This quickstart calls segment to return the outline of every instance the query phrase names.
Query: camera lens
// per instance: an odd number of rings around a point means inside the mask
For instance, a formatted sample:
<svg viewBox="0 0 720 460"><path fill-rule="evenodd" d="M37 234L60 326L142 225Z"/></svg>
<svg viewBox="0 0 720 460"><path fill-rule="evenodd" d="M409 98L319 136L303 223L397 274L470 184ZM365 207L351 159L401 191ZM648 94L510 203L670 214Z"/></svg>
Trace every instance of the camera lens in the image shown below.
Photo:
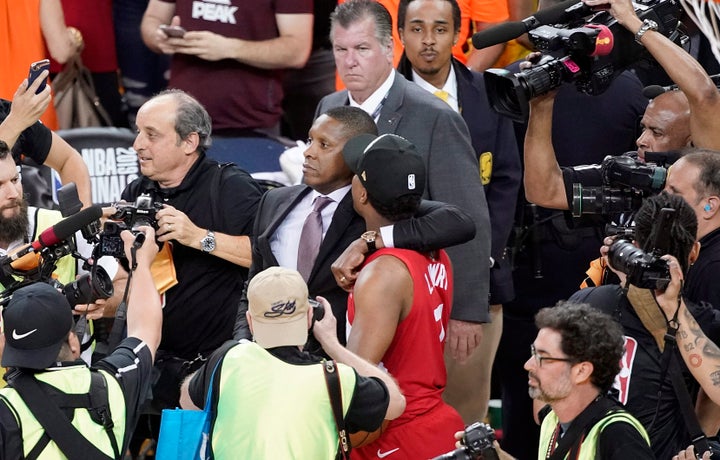
<svg viewBox="0 0 720 460"><path fill-rule="evenodd" d="M99 299L106 299L113 295L114 289L111 279L103 267L96 266L92 277L91 274L84 274L73 282L66 285L63 291L70 305L74 307L75 305L92 303Z"/></svg>

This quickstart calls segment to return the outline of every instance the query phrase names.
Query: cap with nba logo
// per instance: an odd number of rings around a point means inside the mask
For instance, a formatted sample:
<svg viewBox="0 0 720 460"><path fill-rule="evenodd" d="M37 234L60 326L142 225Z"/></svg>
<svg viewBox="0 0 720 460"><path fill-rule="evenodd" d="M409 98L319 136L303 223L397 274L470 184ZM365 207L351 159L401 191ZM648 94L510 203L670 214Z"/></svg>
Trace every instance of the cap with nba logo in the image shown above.
<svg viewBox="0 0 720 460"><path fill-rule="evenodd" d="M386 134L379 136L368 134L362 134L349 140L343 150L343 156L347 165L358 177L370 196L382 205L391 206L395 200L403 196L412 195L423 196L426 182L426 170L423 158L418 154L414 145L402 137L392 134Z"/></svg>

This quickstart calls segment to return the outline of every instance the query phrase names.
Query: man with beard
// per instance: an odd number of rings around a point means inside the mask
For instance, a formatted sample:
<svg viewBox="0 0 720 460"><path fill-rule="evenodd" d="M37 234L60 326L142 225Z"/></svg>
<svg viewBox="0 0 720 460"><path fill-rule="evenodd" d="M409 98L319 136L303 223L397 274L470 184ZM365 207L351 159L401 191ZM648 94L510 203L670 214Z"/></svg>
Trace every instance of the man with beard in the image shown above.
<svg viewBox="0 0 720 460"><path fill-rule="evenodd" d="M622 331L619 325L609 316L587 305L564 302L552 308L544 308L535 316L539 332L531 348L531 356L524 365L529 375L529 394L535 401L547 404L540 412L541 426L539 452L549 458L564 458L569 451L569 458L624 459L654 459L645 430L639 422L622 408L617 401L606 396L619 370L619 364L624 351Z"/></svg>
<svg viewBox="0 0 720 460"><path fill-rule="evenodd" d="M13 253L37 238L40 233L62 219L62 214L58 211L45 209L28 206L23 194L20 171L20 167L16 165L8 146L4 141L0 140L0 258ZM53 275L62 284L69 283L75 279L76 271L76 261L70 254L59 259ZM0 272L0 294L16 280L1 267ZM89 343L83 342L83 351L89 347ZM74 309L73 314L80 314L84 313ZM34 269L36 265L31 264L27 269ZM15 264L25 260L20 258ZM17 267L19 271L25 268ZM80 331L81 338L84 331ZM82 358L89 359L89 355Z"/></svg>
<svg viewBox="0 0 720 460"><path fill-rule="evenodd" d="M8 145L0 139L0 256L4 256L35 240L39 233L58 222L62 217L59 211L29 207L23 195L20 171L11 154ZM59 259L55 273L59 282L64 284L74 280L76 271L75 261L71 255ZM13 281L2 271L0 278L1 292Z"/></svg>

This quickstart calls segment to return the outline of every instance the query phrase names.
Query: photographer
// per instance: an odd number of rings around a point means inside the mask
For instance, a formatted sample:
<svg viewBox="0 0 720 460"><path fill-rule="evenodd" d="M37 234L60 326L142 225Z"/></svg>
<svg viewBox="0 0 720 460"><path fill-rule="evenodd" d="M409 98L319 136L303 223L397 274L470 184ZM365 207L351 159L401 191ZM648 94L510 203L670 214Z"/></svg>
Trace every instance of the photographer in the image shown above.
<svg viewBox="0 0 720 460"><path fill-rule="evenodd" d="M714 83L696 60L662 34L657 32L657 25L652 21L639 19L630 0L584 0L585 4L592 7L610 6L609 11L652 55L678 86L679 91L669 91L654 98L649 105L641 122L643 132L638 139L638 158L643 160L645 152L664 152L681 149L688 145L710 149L720 149L720 122L715 115L720 107L720 95ZM528 199L536 204L557 209L571 209L572 182L585 182L575 175L580 171L562 170L558 167L551 141L553 103L555 92L550 93L530 100L530 117L525 140L525 188Z"/></svg>
<svg viewBox="0 0 720 460"><path fill-rule="evenodd" d="M373 431L380 427L383 419L396 419L405 409L405 399L391 376L343 347L337 340L335 319L330 304L322 297L317 298L324 312L322 319L313 322L314 314L308 300L308 288L298 271L280 267L271 267L255 275L248 285L247 295L249 303L247 317L255 342L245 340L228 342L214 353L205 365L183 383L181 401L183 408L203 408L212 374L219 362L213 383L214 419L210 442L214 459L279 459L283 458L334 459L338 449L338 434L323 369L327 364L302 351L311 325L314 335L331 358L335 360L342 391L343 416L348 432Z"/></svg>
<svg viewBox="0 0 720 460"><path fill-rule="evenodd" d="M552 142L552 116L556 90L530 100L530 115L525 139L524 156L525 161L524 182L526 195L529 201L543 207L565 210L572 210L573 198L573 183L580 183L584 186L602 186L602 179L599 165L583 166L562 169L557 162ZM636 141L638 160L645 161L645 152L666 152L680 150L690 144L690 115L687 99L682 92L673 91L662 94L650 101L641 120L642 132Z"/></svg>
<svg viewBox="0 0 720 460"><path fill-rule="evenodd" d="M685 364L702 388L715 404L720 404L720 389L718 385L718 369L720 365L720 348L715 341L709 338L701 328L693 314L690 307L681 294L684 277L681 265L675 257L669 255L664 257L668 262L671 280L665 291L656 292L657 303L661 307L666 319L676 321L677 329L673 332L679 350ZM694 449L687 449L674 458L686 459L693 458ZM703 455L703 459L711 458L707 452L696 452Z"/></svg>
<svg viewBox="0 0 720 460"><path fill-rule="evenodd" d="M619 363L624 351L622 332L612 318L585 305L567 302L540 311L535 318L539 331L525 367L529 374L529 391L532 398L548 405L540 411L541 427L539 453L550 453L551 458L564 458L568 451L576 452L571 458L622 459L654 459L645 430L634 417L621 408L617 402L605 396L619 370Z"/></svg>
<svg viewBox="0 0 720 460"><path fill-rule="evenodd" d="M531 349L531 356L524 365L529 375L529 393L539 408L541 403L547 403L538 413L541 426L538 457L554 460L571 459L624 460L656 459L650 448L648 436L642 425L615 400L606 394L620 368L619 363L624 351L622 332L618 324L609 316L586 305L568 301L558 303L555 307L543 308L535 318L539 331ZM500 460L514 460L495 443L495 450ZM466 432L457 432L454 437L460 441ZM456 447L461 448L462 444L458 442Z"/></svg>
<svg viewBox="0 0 720 460"><path fill-rule="evenodd" d="M540 411L541 426L539 456L561 459L570 453L570 458L593 458L601 460L654 459L645 430L637 420L606 394L619 370L619 364L624 352L622 332L617 323L609 316L583 304L563 302L554 307L542 309L535 318L539 331L531 350L531 356L524 365L529 377L529 393L534 400L548 404Z"/></svg>
<svg viewBox="0 0 720 460"><path fill-rule="evenodd" d="M161 375L154 386L150 421L137 425L142 428L150 427L151 433L138 434L139 439L156 438L159 427L159 414L162 409L177 407L179 400L179 388L183 379L199 367L215 349L231 337L238 304L251 260L250 236L262 190L249 174L231 164L219 164L205 155L210 142L211 120L205 108L193 97L179 90L167 90L144 103L137 115L138 134L133 146L137 152L142 176L128 185L121 195L126 202L138 204L138 197L151 200L150 210L162 206L154 215L158 238L163 245L161 256L164 279L177 279L162 295L164 326L156 366ZM114 281L116 296L107 302L106 317L122 295L127 274L120 268ZM131 227L136 219L130 218L126 224Z"/></svg>
<svg viewBox="0 0 720 460"><path fill-rule="evenodd" d="M690 127L693 146L700 148L720 150L720 120L716 115L720 109L720 94L716 86L699 63L689 54L662 34L657 32L658 25L647 20L641 21L638 17L631 0L582 0L587 6L603 8L609 6L609 12L616 20L635 36L636 40L648 50L686 97L690 110Z"/></svg>
<svg viewBox="0 0 720 460"><path fill-rule="evenodd" d="M28 248L30 242L35 241L41 233L59 222L62 218L61 213L55 210L29 206L24 191L22 177L6 143L0 139L0 256L5 264L10 259L6 257ZM38 260L33 253L0 267L0 293L5 293L23 281L25 277L38 276ZM47 275L63 285L74 282L78 272L77 261L69 254L55 260L52 275L48 269ZM95 306L88 308L84 305L70 305L75 309L73 313L77 315L87 315L88 319L96 315ZM91 348L91 341L80 331L83 350ZM89 353L83 356L89 363ZM79 240L77 244L82 245L85 241ZM85 329L81 324L80 329Z"/></svg>
<svg viewBox="0 0 720 460"><path fill-rule="evenodd" d="M663 253L654 258L640 258L641 253L627 240L619 240L611 246L609 260L625 287L618 285L606 285L582 290L571 296L570 301L587 303L612 316L621 324L626 340L626 352L621 373L616 382L620 402L648 429L652 448L658 458L669 458L691 442L691 433L682 416L682 407L673 385L670 371L663 372L665 337L667 326L652 296L652 290L644 288L642 281L662 270L665 264L658 257L668 252L682 261L683 272L696 261L699 248L695 238L698 225L693 209L680 195L662 194L646 199L636 215L636 245L647 254ZM710 306L699 306L692 304L691 308L704 329L720 340L720 320ZM697 384L692 384L688 389L691 395L697 394ZM639 286L626 284L626 278Z"/></svg>
<svg viewBox="0 0 720 460"><path fill-rule="evenodd" d="M716 308L720 308L720 292L715 281L720 267L720 152L705 150L696 150L689 153L676 162L670 170L666 183L666 192L681 195L691 206L697 216L697 239L700 244L700 250L695 263L690 266L686 273L687 277L684 289L684 297L695 303L707 302Z"/></svg>
<svg viewBox="0 0 720 460"><path fill-rule="evenodd" d="M0 457L4 459L26 458L30 452L43 458L122 458L137 419L139 405L149 397L152 364L161 336L162 311L149 268L157 252L152 228L142 227L143 236L138 237L126 231L122 233L127 258L134 267L128 313L128 337L106 358L98 362L91 370L79 358L80 344L73 330L72 311L65 297L47 283L35 283L16 290L2 314L5 333L2 365L10 368L6 377L9 386L0 390ZM69 409L74 416L67 418L61 414Z"/></svg>

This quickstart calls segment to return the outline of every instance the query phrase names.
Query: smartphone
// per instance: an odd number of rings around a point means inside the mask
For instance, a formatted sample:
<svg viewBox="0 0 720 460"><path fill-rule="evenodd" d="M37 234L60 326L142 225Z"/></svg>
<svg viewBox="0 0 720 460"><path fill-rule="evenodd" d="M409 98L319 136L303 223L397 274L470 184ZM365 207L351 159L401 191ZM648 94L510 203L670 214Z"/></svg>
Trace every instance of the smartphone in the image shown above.
<svg viewBox="0 0 720 460"><path fill-rule="evenodd" d="M44 70L49 70L50 66L50 59L44 59L39 61L35 62L30 65L28 80L28 88L35 81ZM36 91L36 94L38 94L44 90L46 86L47 82L47 77L39 86Z"/></svg>
<svg viewBox="0 0 720 460"><path fill-rule="evenodd" d="M160 30L162 30L168 37L177 38L182 38L186 32L186 31L183 27L179 26L167 25L164 24L159 26Z"/></svg>

